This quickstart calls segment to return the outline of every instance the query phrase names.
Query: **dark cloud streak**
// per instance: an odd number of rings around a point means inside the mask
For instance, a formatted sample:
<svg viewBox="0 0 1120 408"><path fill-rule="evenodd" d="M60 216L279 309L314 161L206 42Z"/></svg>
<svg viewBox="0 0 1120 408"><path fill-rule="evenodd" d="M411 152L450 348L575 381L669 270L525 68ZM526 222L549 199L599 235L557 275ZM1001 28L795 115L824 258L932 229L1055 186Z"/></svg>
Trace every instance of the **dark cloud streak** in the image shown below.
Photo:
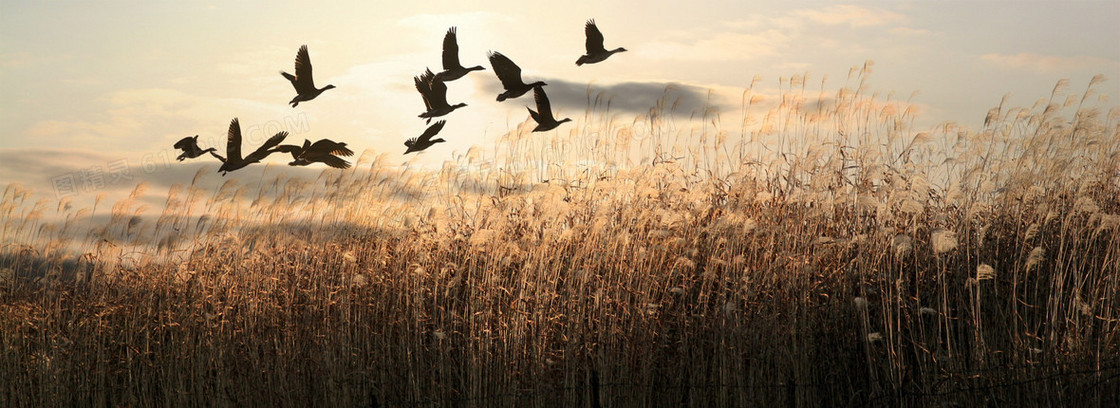
<svg viewBox="0 0 1120 408"><path fill-rule="evenodd" d="M722 110L728 108L719 99L713 96L709 101L709 90L701 87L671 82L628 82L606 85L594 83L581 83L552 78L542 80L548 84L545 89L554 110L570 116L577 112L581 112L598 102L600 108L606 109L609 102L609 111L617 113L646 114L664 98L666 111L676 106L675 114L685 116L693 114L700 115L707 109L714 108ZM502 91L500 84L495 81L487 81L479 85L483 93L496 95ZM502 103L515 103L535 108L531 93L523 97Z"/></svg>
<svg viewBox="0 0 1120 408"><path fill-rule="evenodd" d="M80 201L90 199L103 192L112 200L123 197L139 183L146 183L151 204L161 204L166 192L173 184L190 185L197 172L202 169L204 176L197 186L206 189L213 189L232 178L236 178L244 185L254 185L260 181L265 164L255 164L222 178L216 171L221 162L208 157L180 162L175 160L176 150L158 151L145 154L116 154L72 149L38 148L20 148L16 149L0 149L0 162L5 163L0 169L0 188L12 182L19 182L35 191L39 198L55 199L58 192L52 180L57 177L71 177L74 183L73 198ZM313 180L320 174L321 168L307 168L286 166L291 156L275 155L270 161L266 175L269 180L282 171L290 176ZM91 185L82 178L91 170L98 172L99 182ZM118 163L125 167L113 169L111 163Z"/></svg>

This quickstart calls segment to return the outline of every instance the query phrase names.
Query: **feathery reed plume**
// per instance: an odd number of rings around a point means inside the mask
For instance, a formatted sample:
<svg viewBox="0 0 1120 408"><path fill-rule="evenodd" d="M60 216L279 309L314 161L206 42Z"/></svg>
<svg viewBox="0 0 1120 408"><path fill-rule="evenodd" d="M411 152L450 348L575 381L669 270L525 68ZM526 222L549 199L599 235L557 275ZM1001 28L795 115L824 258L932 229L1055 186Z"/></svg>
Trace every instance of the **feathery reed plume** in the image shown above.
<svg viewBox="0 0 1120 408"><path fill-rule="evenodd" d="M996 275L995 269L991 265L985 264L979 264L976 270L977 274L976 279L979 280L990 280L995 279Z"/></svg>
<svg viewBox="0 0 1120 408"><path fill-rule="evenodd" d="M954 232L944 229L939 228L932 231L930 241L934 253L938 255L949 252L957 248L958 244L958 240Z"/></svg>
<svg viewBox="0 0 1120 408"><path fill-rule="evenodd" d="M774 93L752 86L744 95L739 135L724 126L728 110L713 103L691 107L674 86L633 120L617 110L619 98L588 86L586 114L550 137L531 136L532 121L518 122L491 144L453 153L433 169L383 153L364 153L347 172L287 173L241 182L195 175L189 187L171 186L155 227L143 214L151 200L140 185L103 215L95 206L74 211L67 200L42 199L22 186L8 184L0 204L0 300L0 392L8 405L72 405L75 396L102 405L260 405L262 401L315 401L328 406L497 405L555 406L639 404L716 406L859 405L944 405L946 399L960 405L1116 405L1099 389L1116 362L1118 249L1120 214L1120 110L1101 115L1089 91L1072 99L1062 85L1035 107L997 106L979 131L951 122L916 130L911 102L866 90L870 61L835 92L807 89L808 74L781 78ZM160 393L170 384L200 384L233 392ZM282 395L273 395L245 385L274 384Z"/></svg>

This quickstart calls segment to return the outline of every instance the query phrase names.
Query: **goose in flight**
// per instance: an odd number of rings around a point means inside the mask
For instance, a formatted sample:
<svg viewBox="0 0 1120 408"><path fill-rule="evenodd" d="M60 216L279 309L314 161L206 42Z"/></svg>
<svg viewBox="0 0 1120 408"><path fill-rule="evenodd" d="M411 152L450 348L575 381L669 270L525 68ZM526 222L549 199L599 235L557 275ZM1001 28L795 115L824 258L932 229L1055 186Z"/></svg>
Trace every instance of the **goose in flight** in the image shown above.
<svg viewBox="0 0 1120 408"><path fill-rule="evenodd" d="M456 27L451 27L446 33L443 44L442 62L444 70L436 75L435 79L446 82L455 80L462 77L471 71L480 70L485 70L481 65L468 68L463 67L460 63L459 58L459 49L457 43L457 32Z"/></svg>
<svg viewBox="0 0 1120 408"><path fill-rule="evenodd" d="M443 116L453 111L458 108L468 106L464 103L459 103L455 105L449 105L446 99L447 88L443 81L436 78L430 69L426 69L425 73L419 76L414 78L415 85L422 97L427 111L417 116L427 119L426 123L430 123L431 118L436 117Z"/></svg>
<svg viewBox="0 0 1120 408"><path fill-rule="evenodd" d="M347 147L345 142L337 142L327 139L321 139L313 144L309 140L305 139L303 146L291 145L282 145L276 146L275 151L292 154L293 160L289 165L294 166L306 166L314 162L320 162L334 168L345 169L351 167L350 163L337 156L343 156L347 157L351 156L355 153Z"/></svg>
<svg viewBox="0 0 1120 408"><path fill-rule="evenodd" d="M570 121L570 118L565 118L558 121L554 118L548 98L542 87L534 87L534 97L537 107L537 111L527 108L531 116L538 124L532 132L541 132L551 130L557 127L562 123Z"/></svg>
<svg viewBox="0 0 1120 408"><path fill-rule="evenodd" d="M295 76L281 70L281 75L290 81L298 94L289 102L294 109L301 102L309 101L320 95L324 90L336 88L329 84L319 90L315 87L312 74L312 66L306 44L302 45L296 55L295 62Z"/></svg>
<svg viewBox="0 0 1120 408"><path fill-rule="evenodd" d="M436 143L445 142L442 138L433 139L431 138L441 131L445 124L446 120L440 120L428 127L419 137L411 138L404 142L404 145L408 148L404 154L421 151L430 147Z"/></svg>
<svg viewBox="0 0 1120 408"><path fill-rule="evenodd" d="M521 69L507 57L498 52L489 52L489 59L496 74L506 91L498 95L497 101L503 101L507 99L520 97L535 87L547 85L545 82L539 81L529 84L525 84L521 77Z"/></svg>
<svg viewBox="0 0 1120 408"><path fill-rule="evenodd" d="M586 54L578 58L575 65L591 64L600 62L605 60L614 53L628 51L621 47L611 50L606 50L603 45L604 37L597 27L594 18L586 22L585 29L586 43L585 41Z"/></svg>
<svg viewBox="0 0 1120 408"><path fill-rule="evenodd" d="M227 157L223 164L218 170L223 176L227 173L246 167L250 164L259 162L272 153L278 152L274 148L288 136L288 132L282 131L268 139L264 144L248 155L244 157L241 156L241 151L242 137L238 120L239 119L235 118L230 123L227 139Z"/></svg>
<svg viewBox="0 0 1120 408"><path fill-rule="evenodd" d="M198 145L198 135L191 137L185 137L174 144L174 148L179 149L184 152L177 157L177 161L182 161L199 157L207 153L209 153L224 163L225 158L216 153L216 148L213 147L205 149L201 149Z"/></svg>

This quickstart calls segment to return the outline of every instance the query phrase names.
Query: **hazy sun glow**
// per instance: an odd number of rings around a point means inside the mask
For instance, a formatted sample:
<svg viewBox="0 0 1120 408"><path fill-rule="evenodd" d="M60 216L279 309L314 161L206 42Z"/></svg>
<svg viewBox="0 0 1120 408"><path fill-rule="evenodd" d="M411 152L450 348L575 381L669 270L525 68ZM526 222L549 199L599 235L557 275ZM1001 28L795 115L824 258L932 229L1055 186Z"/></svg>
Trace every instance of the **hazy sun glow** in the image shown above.
<svg viewBox="0 0 1120 408"><path fill-rule="evenodd" d="M718 1L699 4L657 0L641 4L432 2L395 6L249 1L217 5L54 2L5 5L0 13L0 135L0 406L661 406L975 406L1115 406L1120 332L1120 110L1114 100L1120 75L1120 2L861 2L846 4ZM486 68L447 83L412 81L427 68L440 71L440 44L449 26L457 27L460 62ZM527 83L546 82L542 89L495 77L489 50L512 58ZM449 112L435 121L447 143L408 140L428 128L420 117ZM584 47L584 23L594 17L607 48ZM307 72L296 52L314 65L315 85L277 72ZM252 164L271 145L279 153Z"/></svg>
<svg viewBox="0 0 1120 408"><path fill-rule="evenodd" d="M1026 7L1003 2L971 3L966 14L957 3L854 2L849 4L708 2L675 13L676 2L654 1L640 7L592 2L534 3L503 1L376 5L360 2L311 5L297 2L266 3L254 1L212 5L60 2L10 4L0 16L0 79L4 84L4 109L0 109L0 155L11 158L0 163L0 181L24 183L47 193L51 178L115 164L197 168L205 162L167 163L173 141L195 134L223 150L226 123L237 116L258 140L267 132L289 130L292 140L327 138L345 141L357 149L390 154L389 162L434 167L474 146L486 147L527 120L531 97L497 104L492 96L499 90L485 52L501 51L522 66L524 77L551 82L550 98L559 115L575 116L587 109L588 91L613 100L613 108L637 115L655 105L671 83L686 102L679 116L687 117L706 107L717 109L725 127L743 122L742 92L749 87L762 103L777 101L791 77L799 77L806 88L826 93L847 85L850 68L874 59L875 71L863 86L878 92L917 96L894 99L913 104L919 128L949 121L977 129L985 112L1010 94L1009 104L1030 105L1064 77L1077 89L1098 73L1110 79L1098 87L1101 97L1117 94L1120 74L1120 5L1112 1L1032 2ZM404 140L423 132L421 99L411 80L426 67L438 68L442 36L449 26L458 26L461 61L487 68L449 85L448 100L469 106L448 116L444 145L414 157L401 156ZM294 91L276 71L290 69L299 45L308 44L318 83L338 86L321 97L292 109L285 104ZM605 63L576 67L573 60L582 53L584 20L596 18L609 46L625 46L630 50ZM160 184L169 180L162 170L137 175ZM96 193L81 194L88 202Z"/></svg>

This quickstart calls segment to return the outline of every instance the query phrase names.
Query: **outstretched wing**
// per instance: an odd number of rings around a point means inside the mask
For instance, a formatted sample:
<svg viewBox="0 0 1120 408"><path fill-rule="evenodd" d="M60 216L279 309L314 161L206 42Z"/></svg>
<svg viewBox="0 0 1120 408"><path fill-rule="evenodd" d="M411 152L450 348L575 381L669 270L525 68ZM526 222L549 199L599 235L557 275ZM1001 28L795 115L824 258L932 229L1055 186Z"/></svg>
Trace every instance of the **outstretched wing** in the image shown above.
<svg viewBox="0 0 1120 408"><path fill-rule="evenodd" d="M426 142L431 140L431 138L440 132L444 126L446 122L445 120L440 120L428 127L418 138L420 140ZM412 146L407 143L406 142L406 146ZM409 141L413 141L417 139L412 139Z"/></svg>
<svg viewBox="0 0 1120 408"><path fill-rule="evenodd" d="M450 106L449 105L446 97L447 87L442 80L434 78L430 80L429 87L430 91L428 98L432 106L445 108Z"/></svg>
<svg viewBox="0 0 1120 408"><path fill-rule="evenodd" d="M174 144L174 148L186 151L192 148L192 146L197 146L197 142L196 142L198 135L191 137L185 137L180 140Z"/></svg>
<svg viewBox="0 0 1120 408"><path fill-rule="evenodd" d="M324 156L316 159L316 160L324 163L333 168L346 169L351 166L349 162L341 158L331 155L326 155Z"/></svg>
<svg viewBox="0 0 1120 408"><path fill-rule="evenodd" d="M548 121L554 120L549 100L542 87L537 85L534 89L534 97L538 110L537 115L534 115L534 119L543 118Z"/></svg>
<svg viewBox="0 0 1120 408"><path fill-rule="evenodd" d="M227 136L227 151L226 151L228 159L237 162L242 160L241 150L242 138L238 119L234 118L230 124Z"/></svg>
<svg viewBox="0 0 1120 408"><path fill-rule="evenodd" d="M435 76L429 68L426 68L425 72L419 76L414 78L415 84L417 89L422 95L425 105L427 111L431 111L435 105L433 97L434 93L432 87L433 78Z"/></svg>
<svg viewBox="0 0 1120 408"><path fill-rule="evenodd" d="M273 153L279 152L279 150L274 148L278 146L288 135L287 131L281 131L264 142L265 143L248 156L247 160L251 162L262 160Z"/></svg>
<svg viewBox="0 0 1120 408"><path fill-rule="evenodd" d="M411 148L416 143L417 139L417 138L413 137L415 138L410 138L404 142L404 145L407 147Z"/></svg>
<svg viewBox="0 0 1120 408"><path fill-rule="evenodd" d="M499 52L489 52L489 59L496 75L507 90L523 85L521 77L521 69L508 58Z"/></svg>
<svg viewBox="0 0 1120 408"><path fill-rule="evenodd" d="M272 149L280 144L288 135L288 131L281 131L276 134L268 139L257 151L262 151Z"/></svg>
<svg viewBox="0 0 1120 408"><path fill-rule="evenodd" d="M443 44L442 62L444 70L448 70L460 67L459 56L458 58L459 50L457 43L457 32L456 27L451 27L447 32L444 39Z"/></svg>
<svg viewBox="0 0 1120 408"><path fill-rule="evenodd" d="M302 45L297 53L295 61L295 72L296 82L294 83L299 93L314 92L316 88L313 81L312 66L309 55L308 50L306 45Z"/></svg>
<svg viewBox="0 0 1120 408"><path fill-rule="evenodd" d="M428 82L423 79L423 75L419 76L415 76L414 79L415 86L418 91L422 96L426 111L431 111L431 104L429 101L429 96L431 92L430 87Z"/></svg>
<svg viewBox="0 0 1120 408"><path fill-rule="evenodd" d="M431 83L435 76L435 74L430 70L431 69L426 67L425 72L420 76L421 80L425 82L430 84Z"/></svg>
<svg viewBox="0 0 1120 408"><path fill-rule="evenodd" d="M327 139L320 139L320 140L311 145L307 150L321 154L330 154L344 156L351 156L355 153L347 147L345 142L337 142Z"/></svg>
<svg viewBox="0 0 1120 408"><path fill-rule="evenodd" d="M585 34L586 38L585 47L588 55L605 52L604 44L604 38L603 36L597 27L594 19L592 19L587 21L585 28Z"/></svg>

